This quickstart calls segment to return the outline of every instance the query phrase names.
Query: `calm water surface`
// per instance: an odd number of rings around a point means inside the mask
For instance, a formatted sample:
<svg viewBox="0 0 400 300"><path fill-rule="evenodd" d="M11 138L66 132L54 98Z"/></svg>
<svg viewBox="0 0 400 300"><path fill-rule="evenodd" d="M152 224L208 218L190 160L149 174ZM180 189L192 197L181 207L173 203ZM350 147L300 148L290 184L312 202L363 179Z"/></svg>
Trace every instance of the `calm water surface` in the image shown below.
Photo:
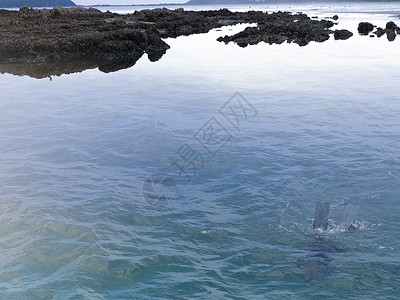
<svg viewBox="0 0 400 300"><path fill-rule="evenodd" d="M400 63L398 58L400 38L390 43L384 38L354 37L346 41L331 40L302 47L293 44L251 46L246 48L218 43L215 38L245 28L240 26L166 41L172 47L160 61L152 63L144 56L132 68L107 74L94 70L42 80L5 74L0 75L0 293L3 299L396 299L400 291L399 237L400 165ZM143 196L143 184L150 174L165 174L177 182L176 196L168 206L150 205ZM356 31L358 21L370 21L383 28L388 20L400 21L394 15L341 12L338 27ZM234 126L218 111L237 91L247 100L248 116ZM201 145L206 145L202 131L209 120L219 122L229 140L211 154ZM317 235L311 228L316 200L331 201L330 231ZM196 170L186 168L189 178L169 161L188 146L204 158L203 165ZM349 203L361 205L354 230L342 232L336 228L344 209ZM314 13L320 17L331 16L333 11L321 9Z"/></svg>

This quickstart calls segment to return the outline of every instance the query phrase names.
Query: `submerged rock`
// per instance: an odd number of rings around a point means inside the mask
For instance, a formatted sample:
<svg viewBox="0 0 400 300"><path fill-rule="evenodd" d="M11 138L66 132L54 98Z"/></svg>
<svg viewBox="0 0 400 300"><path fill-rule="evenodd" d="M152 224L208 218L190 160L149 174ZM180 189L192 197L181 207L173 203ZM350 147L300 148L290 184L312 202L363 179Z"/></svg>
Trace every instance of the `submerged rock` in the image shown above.
<svg viewBox="0 0 400 300"><path fill-rule="evenodd" d="M358 26L358 32L363 35L367 35L374 29L374 25L368 22L360 22Z"/></svg>
<svg viewBox="0 0 400 300"><path fill-rule="evenodd" d="M325 277L330 272L335 268L332 264L334 257L335 253L342 253L347 251L347 246L341 243L333 241L321 237L317 237L312 243L309 249L310 253L307 257L298 259L297 264L300 270L300 274L305 281L309 281Z"/></svg>

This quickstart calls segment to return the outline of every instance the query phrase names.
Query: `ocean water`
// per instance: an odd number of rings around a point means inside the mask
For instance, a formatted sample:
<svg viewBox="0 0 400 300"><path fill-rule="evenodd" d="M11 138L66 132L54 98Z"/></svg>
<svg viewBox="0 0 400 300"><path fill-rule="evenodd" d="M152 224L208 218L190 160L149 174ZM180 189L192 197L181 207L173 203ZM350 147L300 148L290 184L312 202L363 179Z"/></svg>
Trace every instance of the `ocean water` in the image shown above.
<svg viewBox="0 0 400 300"><path fill-rule="evenodd" d="M0 299L397 299L400 291L400 220L400 84L400 36L394 41L358 36L355 31L360 20L383 26L390 20L400 23L393 4L357 4L364 12L340 11L336 8L319 8L310 13L323 17L339 14L339 28L347 28L356 34L348 40L311 43L304 48L294 44L248 46L243 48L217 42L216 37L242 30L246 25L227 27L207 33L165 40L171 47L160 61L152 63L144 56L131 68L107 74L94 69L58 77L38 79L4 73L0 78ZM316 201L330 201L329 230L322 233L311 229ZM347 204L360 205L353 230L342 232L337 225Z"/></svg>

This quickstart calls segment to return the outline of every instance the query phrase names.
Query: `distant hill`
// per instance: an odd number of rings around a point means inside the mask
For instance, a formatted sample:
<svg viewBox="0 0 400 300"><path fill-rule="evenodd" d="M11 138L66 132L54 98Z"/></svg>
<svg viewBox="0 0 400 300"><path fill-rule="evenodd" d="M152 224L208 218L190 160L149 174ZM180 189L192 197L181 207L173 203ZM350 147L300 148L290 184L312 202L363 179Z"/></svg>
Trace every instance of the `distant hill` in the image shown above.
<svg viewBox="0 0 400 300"><path fill-rule="evenodd" d="M255 3L260 3L260 1L248 0L191 0L184 4L193 5L204 5L223 4L245 4L252 3L257 4Z"/></svg>
<svg viewBox="0 0 400 300"><path fill-rule="evenodd" d="M76 5L73 1L69 0L0 0L0 8L5 8L26 7L45 7L64 6L76 6Z"/></svg>
<svg viewBox="0 0 400 300"><path fill-rule="evenodd" d="M317 0L291 0L293 1L287 0L190 0L184 4L193 5L208 5L241 4L269 4L288 3L293 4L297 3L318 2L325 2L329 3L334 2L346 2L350 3L357 2L399 2L400 0L393 0L389 1L385 0L323 0L325 1Z"/></svg>

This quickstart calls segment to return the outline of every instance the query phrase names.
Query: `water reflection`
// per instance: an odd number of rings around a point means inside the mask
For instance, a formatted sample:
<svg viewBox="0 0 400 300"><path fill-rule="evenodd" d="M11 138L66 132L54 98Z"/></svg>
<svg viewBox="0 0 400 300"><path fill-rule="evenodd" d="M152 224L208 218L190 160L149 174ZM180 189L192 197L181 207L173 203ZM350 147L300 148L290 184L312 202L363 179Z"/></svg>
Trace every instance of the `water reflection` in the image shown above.
<svg viewBox="0 0 400 300"><path fill-rule="evenodd" d="M81 59L64 61L46 62L16 62L0 64L0 73L2 74L7 73L19 76L23 76L26 75L33 78L40 79L55 76L60 76L64 74L69 74L82 72L89 69L94 69L98 68L101 72L108 73L132 67L141 58L143 54L130 56L123 59L103 61L97 61L89 59ZM148 54L148 59L153 62L158 61L167 51L158 51L156 52L152 52Z"/></svg>
<svg viewBox="0 0 400 300"><path fill-rule="evenodd" d="M162 58L166 53L168 45L165 49L155 48L142 53L131 54L131 53L117 59L79 59L48 62L16 62L0 63L0 74L6 73L18 76L27 76L38 79L49 78L66 74L79 73L91 69L97 69L102 72L107 73L114 72L133 67L142 56L146 54L149 61L156 62ZM196 34L197 45L198 49L193 49L194 51L200 49L200 40L207 44L206 48L215 50L220 49L222 56L229 56L232 51L232 47L244 47L239 43L235 43L231 42L222 49L218 46L225 44L217 42L217 39L226 34L231 36L242 31L246 28L256 26L256 24L239 24L232 26L224 26L204 34ZM391 35L391 31L383 30L383 34L379 34L379 29L374 32L364 36L359 35L357 43L362 41L359 39L370 39L372 43L376 46L371 37L375 37L382 38L384 43L386 39L390 42L395 40L397 32ZM177 47L183 45L176 45L176 39L168 39L167 43ZM338 39L332 33L327 40ZM353 19L350 24L354 26L357 21ZM257 45L248 45L251 47L257 47L264 43ZM309 44L303 44L299 43L299 46L304 46ZM180 52L180 55L185 55L185 53ZM353 35L352 39L357 37ZM249 53L253 53L249 49Z"/></svg>

